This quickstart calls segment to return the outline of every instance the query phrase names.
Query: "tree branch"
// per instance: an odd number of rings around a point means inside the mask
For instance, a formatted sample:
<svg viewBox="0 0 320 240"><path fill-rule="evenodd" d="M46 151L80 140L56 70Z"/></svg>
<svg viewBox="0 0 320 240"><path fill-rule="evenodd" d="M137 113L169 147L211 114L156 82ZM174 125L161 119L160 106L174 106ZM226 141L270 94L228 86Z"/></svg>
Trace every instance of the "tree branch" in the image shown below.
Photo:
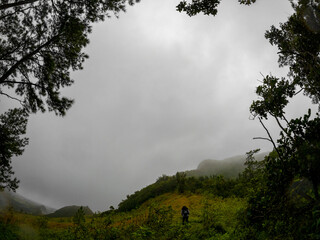
<svg viewBox="0 0 320 240"><path fill-rule="evenodd" d="M30 82L26 82L12 81L5 81L2 83L7 83L18 84L22 84L35 86L41 88L41 86L37 84Z"/></svg>
<svg viewBox="0 0 320 240"><path fill-rule="evenodd" d="M273 144L274 148L278 154L279 157L282 161L282 158L279 152L273 139L272 138L271 134L270 133L262 121L262 120L259 116L258 118L261 124L267 133L269 137L270 142Z"/></svg>
<svg viewBox="0 0 320 240"><path fill-rule="evenodd" d="M4 73L0 79L0 84L4 83L9 76L13 73L15 72L15 71L19 66L19 65L23 63L29 59L33 56L38 53L45 47L49 46L49 45L60 37L60 34L53 36L49 41L41 45L33 51L28 54L27 55L23 57L12 66L8 71Z"/></svg>
<svg viewBox="0 0 320 240"><path fill-rule="evenodd" d="M294 142L294 138L290 135L289 135L287 131L281 124L278 118L277 117L272 115L275 119L276 119L277 123L281 129L287 136L288 137ZM286 118L283 116L283 117L285 120L287 124L289 124Z"/></svg>
<svg viewBox="0 0 320 240"><path fill-rule="evenodd" d="M304 88L301 88L299 91L294 94L295 97L297 95L304 90Z"/></svg>
<svg viewBox="0 0 320 240"><path fill-rule="evenodd" d="M283 118L287 125L289 125L289 122L286 117L282 114L282 118Z"/></svg>
<svg viewBox="0 0 320 240"><path fill-rule="evenodd" d="M270 142L272 142L269 138L261 137L254 137L253 140L259 140L257 139L262 140L266 140Z"/></svg>
<svg viewBox="0 0 320 240"><path fill-rule="evenodd" d="M27 10L32 8L34 7L28 6L30 7L25 7L27 8L17 10L10 12L6 15L1 16L0 19L1 20L10 16L12 16L18 14L18 13L22 13Z"/></svg>
<svg viewBox="0 0 320 240"><path fill-rule="evenodd" d="M26 0L18 2L4 4L0 5L0 10L2 10L14 7L20 6L25 4L32 3L39 1L40 0Z"/></svg>
<svg viewBox="0 0 320 240"><path fill-rule="evenodd" d="M5 96L9 98L17 101L23 106L25 105L23 103L22 100L19 99L11 96L10 95L5 93L1 91L0 90L0 94Z"/></svg>
<svg viewBox="0 0 320 240"><path fill-rule="evenodd" d="M278 118L279 117L277 117L273 115L272 115L276 120L277 123L280 128L287 134L286 130L284 128L280 122Z"/></svg>

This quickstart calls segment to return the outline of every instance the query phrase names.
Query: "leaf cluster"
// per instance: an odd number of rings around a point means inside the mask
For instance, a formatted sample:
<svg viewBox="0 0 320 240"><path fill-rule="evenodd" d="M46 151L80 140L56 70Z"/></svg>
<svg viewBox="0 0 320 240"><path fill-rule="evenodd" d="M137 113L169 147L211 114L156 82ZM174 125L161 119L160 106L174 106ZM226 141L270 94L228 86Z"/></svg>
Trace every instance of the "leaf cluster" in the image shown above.
<svg viewBox="0 0 320 240"><path fill-rule="evenodd" d="M192 0L189 4L186 0L182 0L176 7L177 11L182 12L184 12L191 17L196 15L200 13L202 13L205 15L210 15L215 16L218 12L217 8L221 1L222 0ZM255 2L257 1L255 0L238 0L240 4L250 5Z"/></svg>
<svg viewBox="0 0 320 240"><path fill-rule="evenodd" d="M12 178L13 173L11 163L11 158L14 156L18 156L22 154L24 150L24 148L28 143L29 139L21 136L26 134L26 127L27 125L28 113L23 109L14 108L3 114L0 117L0 190L5 188L9 188L13 190L17 188L19 182L16 178Z"/></svg>

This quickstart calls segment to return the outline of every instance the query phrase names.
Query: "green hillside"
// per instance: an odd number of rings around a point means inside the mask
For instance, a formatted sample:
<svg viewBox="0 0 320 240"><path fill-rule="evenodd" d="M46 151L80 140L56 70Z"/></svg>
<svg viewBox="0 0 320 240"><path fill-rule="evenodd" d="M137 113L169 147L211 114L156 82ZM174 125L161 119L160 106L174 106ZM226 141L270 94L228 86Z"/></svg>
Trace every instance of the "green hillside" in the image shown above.
<svg viewBox="0 0 320 240"><path fill-rule="evenodd" d="M75 215L80 208L82 206L78 206L72 205L73 206L68 206L61 208L50 214L49 214L45 216L52 217L71 217ZM93 215L93 213L91 209L87 206L86 207L82 207L83 210L85 215Z"/></svg>
<svg viewBox="0 0 320 240"><path fill-rule="evenodd" d="M215 196L208 194L202 194L182 193L173 192L160 195L145 202L137 209L127 212L110 214L109 218L111 222L111 225L120 229L117 236L120 239L212 239L233 239L233 233L239 224L238 213L245 210L247 204L245 199L233 197L224 198ZM181 210L181 206L188 206L190 213L188 224L182 225Z"/></svg>
<svg viewBox="0 0 320 240"><path fill-rule="evenodd" d="M158 178L156 182L130 195L127 195L127 199L123 200L118 206L118 211L127 211L138 208L143 203L147 200L165 193L171 192L180 187L180 192L188 191L194 193L210 192L223 197L232 194L229 192L235 191L233 188L235 184L234 180L240 173L244 171L245 167L246 156L237 156L221 160L204 160L199 164L197 169L178 173L173 176L168 176L164 175ZM255 154L255 159L261 162L267 153ZM183 177L182 182L178 183L177 175L178 175ZM219 191L219 188L224 188L224 190Z"/></svg>

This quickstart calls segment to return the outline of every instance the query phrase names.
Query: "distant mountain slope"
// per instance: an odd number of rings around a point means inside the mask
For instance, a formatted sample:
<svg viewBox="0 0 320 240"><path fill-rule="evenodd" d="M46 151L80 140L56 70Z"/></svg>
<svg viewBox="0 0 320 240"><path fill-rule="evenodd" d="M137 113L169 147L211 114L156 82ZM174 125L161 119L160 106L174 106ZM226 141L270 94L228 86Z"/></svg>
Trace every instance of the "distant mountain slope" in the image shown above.
<svg viewBox="0 0 320 240"><path fill-rule="evenodd" d="M184 187L193 192L202 188L205 189L201 182L196 180L198 177L204 176L208 176L208 177L221 175L230 180L237 177L245 168L244 164L246 160L246 156L242 155L229 158L222 160L205 160L201 162L196 170L185 171L187 178L184 182L184 184L189 187ZM121 201L118 205L118 211L123 212L129 211L137 208L146 201L150 199L166 193L171 193L177 190L179 184L176 178L176 175L170 176L163 175L163 176L158 178L156 182L145 187L138 191L137 191L130 195L127 195L127 199ZM263 158L268 154L266 153L255 154L255 159L259 161L264 159ZM196 179L192 179L191 177L195 177Z"/></svg>
<svg viewBox="0 0 320 240"><path fill-rule="evenodd" d="M4 209L8 207L12 207L15 211L20 212L26 213L34 215L42 215L52 213L55 209L48 207L30 200L26 198L19 194L10 191L4 190L2 193L0 190L0 209Z"/></svg>
<svg viewBox="0 0 320 240"><path fill-rule="evenodd" d="M75 214L81 206L77 206L73 205L71 206L67 206L59 209L52 213L47 215L49 217L71 217L75 215ZM93 215L93 213L91 209L87 206L85 207L83 207L83 208L85 215Z"/></svg>
<svg viewBox="0 0 320 240"><path fill-rule="evenodd" d="M237 177L239 173L240 173L245 169L245 165L244 164L246 160L246 156L244 155L238 155L240 156L236 156L222 160L212 160L210 159L202 161L198 166L196 170L186 171L188 177L189 176L193 176L197 177L202 176L219 175L223 175L223 176L228 178ZM266 153L261 153L255 155L256 160L261 160L268 154Z"/></svg>

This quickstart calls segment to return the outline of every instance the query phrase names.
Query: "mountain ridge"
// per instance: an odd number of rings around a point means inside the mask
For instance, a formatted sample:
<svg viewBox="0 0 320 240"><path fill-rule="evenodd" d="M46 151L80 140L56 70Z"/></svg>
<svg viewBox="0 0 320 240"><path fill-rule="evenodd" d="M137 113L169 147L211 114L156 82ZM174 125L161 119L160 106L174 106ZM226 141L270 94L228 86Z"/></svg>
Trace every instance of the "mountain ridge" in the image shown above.
<svg viewBox="0 0 320 240"><path fill-rule="evenodd" d="M196 177L216 175L222 175L225 177L230 178L234 178L238 176L238 174L242 172L245 168L246 155L237 155L232 157L231 157L223 159L224 160L208 159L204 160L199 163L197 169L190 170L184 172L186 173L188 177ZM259 161L263 160L263 158L269 153L267 152L262 152L264 153L259 153L254 155L256 160Z"/></svg>
<svg viewBox="0 0 320 240"><path fill-rule="evenodd" d="M75 215L78 210L82 207L83 210L85 215L93 215L93 213L91 209L87 206L82 206L72 205L70 206L66 206L59 209L52 213L45 215L48 217L71 217Z"/></svg>

